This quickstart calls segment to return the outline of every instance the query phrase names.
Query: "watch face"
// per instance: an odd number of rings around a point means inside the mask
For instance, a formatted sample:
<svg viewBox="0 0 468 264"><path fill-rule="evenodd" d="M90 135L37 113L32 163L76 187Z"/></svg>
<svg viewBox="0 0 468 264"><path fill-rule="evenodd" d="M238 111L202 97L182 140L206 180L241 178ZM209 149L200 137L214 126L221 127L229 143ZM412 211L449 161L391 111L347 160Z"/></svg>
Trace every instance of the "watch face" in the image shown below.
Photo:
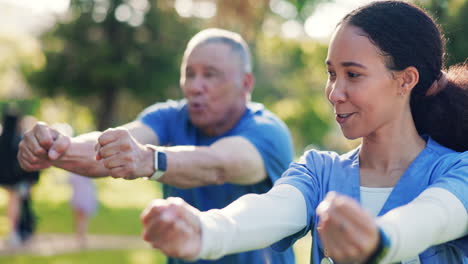
<svg viewBox="0 0 468 264"><path fill-rule="evenodd" d="M321 264L334 264L334 263L332 259L328 257L323 257L320 263Z"/></svg>

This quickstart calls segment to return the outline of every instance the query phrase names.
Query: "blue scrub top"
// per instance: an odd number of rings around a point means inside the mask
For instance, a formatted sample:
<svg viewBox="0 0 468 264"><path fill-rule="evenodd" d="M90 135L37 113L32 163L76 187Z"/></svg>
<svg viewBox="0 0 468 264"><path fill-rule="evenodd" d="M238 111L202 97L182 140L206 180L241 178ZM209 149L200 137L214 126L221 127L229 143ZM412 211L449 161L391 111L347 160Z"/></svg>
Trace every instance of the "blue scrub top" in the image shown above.
<svg viewBox="0 0 468 264"><path fill-rule="evenodd" d="M242 136L251 142L259 152L263 160L267 172L268 178L259 183L251 185L239 185L233 184L213 185L187 189L181 189L167 185L163 185L163 191L164 197L180 197L193 206L203 211L215 208L223 208L241 196L250 193L264 193L271 189L273 184L289 166L293 157L292 141L288 130L285 124L271 112L265 109L263 105L258 103L249 103L245 112L237 124L224 134L214 137L208 137L201 133L190 121L185 100L177 101L170 100L164 103L158 103L147 108L140 114L139 119L156 133L160 141L160 145L167 146L185 145L204 146L210 145L219 139L230 136ZM295 263L293 252L289 249L283 253L279 253L269 248L225 256L217 261L200 261L187 263L236 263L254 264L258 263L291 264ZM168 262L172 264L185 262L175 259L169 258Z"/></svg>
<svg viewBox="0 0 468 264"><path fill-rule="evenodd" d="M334 191L351 197L360 202L359 151L359 147L342 156L333 152L311 151L305 153L298 163L293 163L290 167L275 184L290 184L300 190L304 196L306 202L308 219L307 220L308 225L305 229L272 245L275 250L281 250L288 247L310 230L314 240L311 252L311 263L319 264L324 255L321 242L314 224L319 222L315 210L329 191ZM394 208L407 204L415 198L424 190L429 187L438 187L446 189L458 197L467 210L468 206L468 152L459 153L442 146L430 138L425 137L427 143L425 148L408 167L394 188L378 215L382 215ZM468 263L468 236L439 245L430 247L419 255L422 264L451 263Z"/></svg>

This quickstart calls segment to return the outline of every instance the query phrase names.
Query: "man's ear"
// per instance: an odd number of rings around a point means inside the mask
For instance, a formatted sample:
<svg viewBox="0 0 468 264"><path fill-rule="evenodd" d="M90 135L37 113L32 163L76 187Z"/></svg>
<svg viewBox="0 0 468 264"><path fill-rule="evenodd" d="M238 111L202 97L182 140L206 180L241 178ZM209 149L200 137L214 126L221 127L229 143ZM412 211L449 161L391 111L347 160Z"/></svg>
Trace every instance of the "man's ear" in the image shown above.
<svg viewBox="0 0 468 264"><path fill-rule="evenodd" d="M419 71L414 66L410 66L405 69L399 72L398 73L398 94L401 95L409 94L416 85L418 84L419 80Z"/></svg>
<svg viewBox="0 0 468 264"><path fill-rule="evenodd" d="M245 91L246 92L250 94L252 93L255 83L255 78L252 73L245 73L242 81L242 85Z"/></svg>

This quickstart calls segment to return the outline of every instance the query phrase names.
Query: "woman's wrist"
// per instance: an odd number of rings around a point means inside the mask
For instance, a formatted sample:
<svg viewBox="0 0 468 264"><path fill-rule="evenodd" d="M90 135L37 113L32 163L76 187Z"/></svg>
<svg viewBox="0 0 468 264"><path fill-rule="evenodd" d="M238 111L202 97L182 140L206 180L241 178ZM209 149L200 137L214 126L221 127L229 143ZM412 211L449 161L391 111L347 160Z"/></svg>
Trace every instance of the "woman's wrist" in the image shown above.
<svg viewBox="0 0 468 264"><path fill-rule="evenodd" d="M389 251L390 247L390 240L386 233L379 227L378 229L379 237L379 241L377 247L374 252L370 255L368 259L365 263L368 264L377 264L386 256Z"/></svg>

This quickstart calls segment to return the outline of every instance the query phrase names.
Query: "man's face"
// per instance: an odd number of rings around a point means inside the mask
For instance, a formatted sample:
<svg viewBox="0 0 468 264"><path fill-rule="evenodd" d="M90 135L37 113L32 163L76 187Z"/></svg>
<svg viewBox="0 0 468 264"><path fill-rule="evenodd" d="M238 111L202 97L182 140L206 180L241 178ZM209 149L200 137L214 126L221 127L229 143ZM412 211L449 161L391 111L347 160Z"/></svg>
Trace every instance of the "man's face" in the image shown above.
<svg viewBox="0 0 468 264"><path fill-rule="evenodd" d="M188 54L184 58L181 69L181 77L180 82L182 90L187 101L188 112L192 123L209 134L213 131L223 130L223 127L236 122L240 112L245 110L246 99L250 89L246 87L244 80L245 74L242 70L240 58L232 50L230 46L222 43L205 43L197 46Z"/></svg>

